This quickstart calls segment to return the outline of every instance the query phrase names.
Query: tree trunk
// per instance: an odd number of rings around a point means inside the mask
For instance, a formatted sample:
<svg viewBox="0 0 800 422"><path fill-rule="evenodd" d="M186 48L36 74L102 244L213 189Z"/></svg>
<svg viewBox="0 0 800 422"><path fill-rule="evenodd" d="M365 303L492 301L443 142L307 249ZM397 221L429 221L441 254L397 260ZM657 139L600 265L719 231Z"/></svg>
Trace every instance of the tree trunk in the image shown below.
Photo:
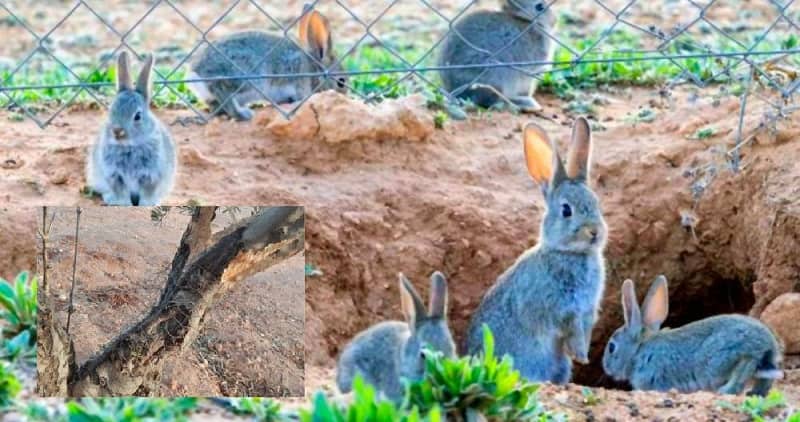
<svg viewBox="0 0 800 422"><path fill-rule="evenodd" d="M199 207L195 211L178 248L161 298L144 318L113 340L101 351L69 373L67 389L70 396L145 396L158 394L164 361L190 347L201 330L206 313L226 291L248 277L264 270L302 251L304 247L304 212L302 207L277 207L268 209L243 221L202 252L195 251L207 244L211 236L210 225L216 212L215 208Z"/></svg>

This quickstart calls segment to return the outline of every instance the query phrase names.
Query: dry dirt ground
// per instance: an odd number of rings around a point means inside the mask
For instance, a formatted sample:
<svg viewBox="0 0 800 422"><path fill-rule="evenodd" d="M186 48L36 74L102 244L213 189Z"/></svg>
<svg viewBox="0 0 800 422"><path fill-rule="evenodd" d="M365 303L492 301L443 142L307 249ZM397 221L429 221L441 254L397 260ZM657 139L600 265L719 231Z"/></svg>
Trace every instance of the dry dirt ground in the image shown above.
<svg viewBox="0 0 800 422"><path fill-rule="evenodd" d="M170 359L165 368L161 396L298 396L304 393L303 311L297 304L304 295L304 258L297 256L249 279L226 295L207 318L205 326L192 348L176 359ZM84 361L142 316L157 300L163 288L170 263L189 218L174 210L160 223L151 222L150 209L83 207L79 240L74 307L70 329L78 363ZM70 208L54 208L55 216L48 247L50 289L58 316L65 324L73 262L75 211ZM229 215L223 213L215 220L213 230L220 230L231 221Z"/></svg>

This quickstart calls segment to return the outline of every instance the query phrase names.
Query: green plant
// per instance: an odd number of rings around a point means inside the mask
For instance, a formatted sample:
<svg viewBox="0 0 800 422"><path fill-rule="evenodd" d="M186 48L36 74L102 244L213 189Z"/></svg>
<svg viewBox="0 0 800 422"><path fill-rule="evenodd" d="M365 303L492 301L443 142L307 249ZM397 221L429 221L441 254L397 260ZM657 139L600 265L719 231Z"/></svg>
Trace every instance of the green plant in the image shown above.
<svg viewBox="0 0 800 422"><path fill-rule="evenodd" d="M37 280L35 276L31 278L29 272L20 272L12 284L0 278L0 319L4 319L8 323L2 329L2 337L7 338L14 338L26 331L29 333L28 338L30 346L35 345L36 339L37 291Z"/></svg>
<svg viewBox="0 0 800 422"><path fill-rule="evenodd" d="M6 408L12 404L14 399L21 389L21 385L13 373L9 370L10 364L0 361L0 410Z"/></svg>
<svg viewBox="0 0 800 422"><path fill-rule="evenodd" d="M421 422L440 422L442 418L438 407L434 406L426 413L422 413L416 408L407 411L397 407L397 405L390 401L378 399L373 387L364 383L362 378L358 377L354 380L353 391L353 399L347 406L333 402L322 393L317 393L314 398L310 409L300 410L300 420L304 422Z"/></svg>
<svg viewBox="0 0 800 422"><path fill-rule="evenodd" d="M67 413L69 422L128 422L151 421L185 421L189 419L185 416L197 408L197 398L158 399L152 398L102 398L100 399L83 399L79 402L73 401L67 403Z"/></svg>
<svg viewBox="0 0 800 422"><path fill-rule="evenodd" d="M277 422L285 419L282 412L280 403L270 399L262 398L240 398L229 400L230 408L231 412L238 415L248 415L255 416L258 421L263 422Z"/></svg>
<svg viewBox="0 0 800 422"><path fill-rule="evenodd" d="M500 360L494 356L494 340L490 328L483 326L484 348L482 356L469 356L456 359L447 359L436 353L430 353L426 359L426 373L423 380L408 385L404 406L408 408L418 408L423 412L441 406L445 415L457 418L464 417L471 411L476 411L490 420L519 421L547 421L561 418L548 412L540 403L537 396L539 385L528 382L514 369L511 357L505 356Z"/></svg>
<svg viewBox="0 0 800 422"><path fill-rule="evenodd" d="M317 268L317 267L310 263L306 263L305 266L305 276L308 277L322 276L323 272Z"/></svg>
<svg viewBox="0 0 800 422"><path fill-rule="evenodd" d="M0 347L0 358L12 361L20 358L29 359L34 359L36 354L36 350L31 340L31 333L29 330L25 330L9 340L2 339L2 347Z"/></svg>
<svg viewBox="0 0 800 422"><path fill-rule="evenodd" d="M753 421L758 422L765 421L768 415L775 410L786 406L786 402L785 398L781 392L777 390L772 390L766 397L754 396L750 396L745 399L740 406L736 406L729 402L721 402L719 406L743 413L749 416ZM788 421L794 416L790 416Z"/></svg>
<svg viewBox="0 0 800 422"><path fill-rule="evenodd" d="M439 110L434 116L434 125L436 129L443 129L445 124L448 120L448 116L446 112Z"/></svg>
<svg viewBox="0 0 800 422"><path fill-rule="evenodd" d="M716 129L713 127L707 127L705 128L699 129L692 135L688 138L695 140L703 140L708 139L712 137L716 134Z"/></svg>

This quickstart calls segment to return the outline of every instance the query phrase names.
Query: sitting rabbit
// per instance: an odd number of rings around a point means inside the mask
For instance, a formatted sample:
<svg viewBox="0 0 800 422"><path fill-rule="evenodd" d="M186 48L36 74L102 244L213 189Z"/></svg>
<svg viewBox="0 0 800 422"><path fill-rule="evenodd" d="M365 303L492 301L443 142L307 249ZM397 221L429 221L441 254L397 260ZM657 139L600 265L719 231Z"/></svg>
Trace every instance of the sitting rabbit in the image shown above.
<svg viewBox="0 0 800 422"><path fill-rule="evenodd" d="M696 321L676 329L659 329L668 314L668 295L666 278L662 275L653 282L640 310L637 300L633 282L627 279L622 285L622 302L625 324L612 335L606 347L603 358L603 366L606 373L618 380L629 380L634 389L666 391L672 389L687 393L702 390L715 391L724 394L738 394L742 392L747 381L754 380L754 386L750 394L767 395L774 379L783 377L780 368L782 357L781 346L769 328L756 319L741 315L720 315Z"/></svg>
<svg viewBox="0 0 800 422"><path fill-rule="evenodd" d="M342 393L350 393L355 376L360 374L368 384L372 385L390 399L397 401L401 400L404 392L403 379L411 381L419 380L424 376L425 360L425 347L441 352L448 357L455 356L455 348L447 322L447 284L444 275L436 271L431 277L431 297L428 311L409 280L400 273L399 278L402 307L406 322L388 321L377 324L360 333L345 347L340 356L337 369L337 385Z"/></svg>
<svg viewBox="0 0 800 422"><path fill-rule="evenodd" d="M552 61L554 42L545 34L552 30L555 20L551 7L546 0L502 0L502 11L477 11L458 20L444 42L437 64L445 69L439 72L445 89L460 98L467 99L486 109L502 101L509 101L524 112L534 112L542 109L533 97L536 87L536 80L531 74L543 71L544 65L485 67L475 66L447 69L448 66L461 66L503 63L542 62Z"/></svg>
<svg viewBox="0 0 800 422"><path fill-rule="evenodd" d="M140 73L135 88L132 84L127 51L118 55L117 84L117 95L111 106L109 117L96 142L91 148L87 164L87 178L90 189L102 196L104 202L109 205L140 205L145 206L158 205L173 187L177 165L176 146L168 130L150 110L152 68L154 59L152 55L148 57Z"/></svg>
<svg viewBox="0 0 800 422"><path fill-rule="evenodd" d="M259 31L235 33L213 43L205 49L191 67L190 79L218 77L237 77L259 75L285 75L315 73L327 71L342 72L334 53L329 22L323 15L306 5L299 25L299 37L303 48L298 47L294 42L286 37ZM254 113L247 107L249 103L268 100L275 104L291 103L305 99L319 89L334 89L345 92L347 80L342 76L332 76L327 78L311 77L292 77L257 79L223 79L206 82L195 82L188 84L198 97L215 109L219 108L230 117L243 121L252 119Z"/></svg>
<svg viewBox="0 0 800 422"><path fill-rule="evenodd" d="M539 126L530 123L523 131L525 152L529 174L541 187L545 197L546 209L541 225L538 244L521 255L514 264L501 275L484 297L472 319L467 336L467 349L470 354L480 353L483 347L482 325L486 323L494 333L497 355L508 354L513 357L515 366L523 376L533 381L568 382L571 377L571 358L587 364L590 342L605 284L605 263L603 255L607 230L598 199L589 186L589 168L591 160L591 135L588 120L579 117L574 124L566 168L562 163L555 144Z"/></svg>

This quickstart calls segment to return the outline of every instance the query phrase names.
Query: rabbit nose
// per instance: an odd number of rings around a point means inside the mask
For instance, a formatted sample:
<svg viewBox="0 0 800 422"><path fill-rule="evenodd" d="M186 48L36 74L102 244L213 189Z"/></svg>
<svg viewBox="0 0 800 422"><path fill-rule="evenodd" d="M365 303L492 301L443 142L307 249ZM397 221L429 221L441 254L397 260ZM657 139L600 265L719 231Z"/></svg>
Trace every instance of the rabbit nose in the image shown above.
<svg viewBox="0 0 800 422"><path fill-rule="evenodd" d="M587 227L583 229L588 238L590 238L592 243L596 242L598 238L599 232L598 228L594 227Z"/></svg>
<svg viewBox="0 0 800 422"><path fill-rule="evenodd" d="M122 128L114 127L116 128L112 128L112 132L114 136L117 140L122 139L124 138L126 134L124 129Z"/></svg>

